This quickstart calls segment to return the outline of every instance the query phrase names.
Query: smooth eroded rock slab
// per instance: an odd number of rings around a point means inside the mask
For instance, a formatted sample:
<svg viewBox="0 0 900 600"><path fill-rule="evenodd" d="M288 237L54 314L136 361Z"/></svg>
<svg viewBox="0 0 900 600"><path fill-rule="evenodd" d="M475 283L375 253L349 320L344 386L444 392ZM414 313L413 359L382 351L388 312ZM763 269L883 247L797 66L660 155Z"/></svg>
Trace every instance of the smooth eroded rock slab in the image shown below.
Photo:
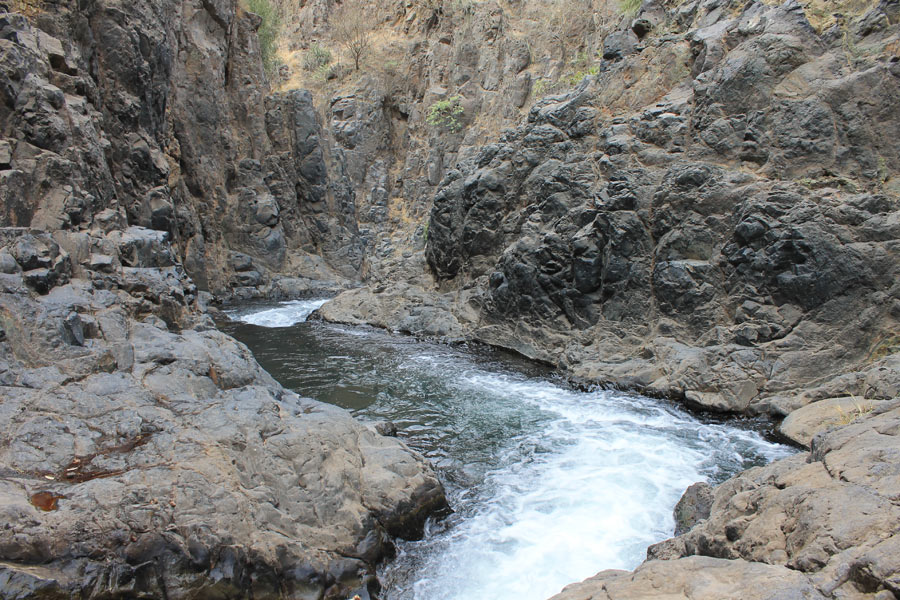
<svg viewBox="0 0 900 600"><path fill-rule="evenodd" d="M691 557L670 561L648 561L632 572L620 571L604 571L582 582L568 586L551 600L717 600L731 599L752 600L816 600L826 598L812 585L804 574L779 566L736 560L725 560L707 557Z"/></svg>
<svg viewBox="0 0 900 600"><path fill-rule="evenodd" d="M814 436L818 433L826 430L831 427L845 425L873 410L873 402L864 399L853 397L842 397L826 399L806 405L790 413L779 426L779 432L798 444L809 447Z"/></svg>

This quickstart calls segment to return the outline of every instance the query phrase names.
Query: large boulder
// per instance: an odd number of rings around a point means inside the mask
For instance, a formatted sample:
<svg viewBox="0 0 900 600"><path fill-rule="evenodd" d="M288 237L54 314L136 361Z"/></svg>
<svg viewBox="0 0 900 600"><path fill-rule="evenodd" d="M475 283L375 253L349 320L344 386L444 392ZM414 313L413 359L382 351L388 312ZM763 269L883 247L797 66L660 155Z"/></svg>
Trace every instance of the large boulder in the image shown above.
<svg viewBox="0 0 900 600"><path fill-rule="evenodd" d="M38 296L21 285L22 273L10 267L0 283L0 426L6 433L0 440L0 520L7 524L0 533L0 577L4 596L20 598L123 595L172 598L259 597L337 598L374 585L374 566L392 552L392 538L421 536L426 517L447 507L442 488L428 464L397 439L381 436L354 420L346 411L297 396L278 385L255 361L247 348L218 331L196 303L194 285L173 267L149 267L169 255L162 233L130 230L120 236L92 238L91 245L110 245L145 266L120 268L114 273L90 272L93 281L80 277Z"/></svg>
<svg viewBox="0 0 900 600"><path fill-rule="evenodd" d="M894 401L886 403L846 424L837 424L813 437L811 451L769 465L749 470L716 487L709 517L684 534L651 547L647 554L651 558L673 558L697 555L781 565L806 574L822 594L882 593L900 593L900 564L895 558L900 542L900 510L896 503L900 486L900 435L900 406Z"/></svg>

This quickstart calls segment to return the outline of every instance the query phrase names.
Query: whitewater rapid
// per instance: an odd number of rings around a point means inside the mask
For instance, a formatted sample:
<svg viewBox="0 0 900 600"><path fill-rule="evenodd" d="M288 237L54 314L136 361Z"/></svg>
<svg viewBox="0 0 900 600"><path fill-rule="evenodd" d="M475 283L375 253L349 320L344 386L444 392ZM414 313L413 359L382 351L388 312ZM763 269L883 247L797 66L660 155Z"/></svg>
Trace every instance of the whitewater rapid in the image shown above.
<svg viewBox="0 0 900 600"><path fill-rule="evenodd" d="M239 308L226 311L230 318L247 324L271 328L282 328L305 322L311 314L325 303L328 299L314 299L310 300L292 300L281 302L276 306L260 310L250 307Z"/></svg>
<svg viewBox="0 0 900 600"><path fill-rule="evenodd" d="M231 332L251 345L258 359L274 376L300 393L347 406L362 420L390 419L398 425L402 439L432 459L446 487L454 513L442 522L430 523L424 540L398 544L398 556L379 571L385 600L545 600L569 583L582 580L604 569L633 569L644 560L647 546L671 536L674 528L672 510L686 487L699 480L718 482L741 470L789 455L792 449L766 441L759 433L727 424L707 424L665 401L609 390L579 391L545 373L532 373L490 353L423 342L374 330L303 323L296 319L315 303L301 301L264 309L240 310L234 313L242 322L256 326Z"/></svg>

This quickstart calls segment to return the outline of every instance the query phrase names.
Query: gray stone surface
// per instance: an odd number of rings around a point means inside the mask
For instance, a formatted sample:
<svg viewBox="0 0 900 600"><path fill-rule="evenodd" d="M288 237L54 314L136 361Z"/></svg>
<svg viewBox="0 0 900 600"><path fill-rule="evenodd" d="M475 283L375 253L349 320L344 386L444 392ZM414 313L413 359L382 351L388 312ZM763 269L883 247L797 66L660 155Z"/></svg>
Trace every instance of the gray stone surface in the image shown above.
<svg viewBox="0 0 900 600"><path fill-rule="evenodd" d="M899 564L894 557L900 541L900 509L896 501L900 491L900 408L895 400L861 416L857 420L822 432L813 438L811 452L749 470L716 487L709 517L685 534L650 547L649 558L672 558L695 555L744 560L785 566L808 575L811 583L826 597L870 597L876 594L898 593L897 581Z"/></svg>
<svg viewBox="0 0 900 600"><path fill-rule="evenodd" d="M568 586L550 600L644 600L652 598L679 600L722 600L726 599L761 600L789 599L794 600L819 600L830 597L819 592L803 574L783 567L736 560L724 560L706 557L692 557L671 561L652 561L645 563L632 573L621 571L604 571L583 582Z"/></svg>
<svg viewBox="0 0 900 600"><path fill-rule="evenodd" d="M673 511L676 524L675 535L679 535L688 531L695 525L709 517L714 497L712 488L707 483L699 482L688 487Z"/></svg>
<svg viewBox="0 0 900 600"><path fill-rule="evenodd" d="M808 448L816 435L829 429L848 424L856 420L864 417L875 409L876 403L857 397L843 397L826 399L811 403L791 412L779 426L779 432L794 442Z"/></svg>
<svg viewBox="0 0 900 600"><path fill-rule="evenodd" d="M165 233L133 228L88 240L91 248L109 247L115 255L91 255L91 279L48 280L46 289L12 288L0 293L0 467L0 593L4 598L105 597L112 595L177 598L234 597L279 598L336 598L372 584L375 565L391 552L392 538L421 536L425 517L446 506L442 487L425 461L395 438L385 437L356 422L346 411L287 392L259 367L247 348L217 330L195 301L197 290L179 267L161 267L173 258ZM34 266L54 261L49 235L3 229L4 253L28 274L50 269Z"/></svg>

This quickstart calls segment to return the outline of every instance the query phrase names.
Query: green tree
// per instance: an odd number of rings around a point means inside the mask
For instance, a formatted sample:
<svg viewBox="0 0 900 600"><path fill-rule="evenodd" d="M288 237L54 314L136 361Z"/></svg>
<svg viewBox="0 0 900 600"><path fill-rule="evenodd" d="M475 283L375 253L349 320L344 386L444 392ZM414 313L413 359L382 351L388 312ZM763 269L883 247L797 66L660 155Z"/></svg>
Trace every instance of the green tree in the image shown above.
<svg viewBox="0 0 900 600"><path fill-rule="evenodd" d="M262 20L257 32L263 65L267 74L271 75L279 63L276 52L278 39L281 27L281 19L277 9L271 0L245 0L245 6L247 10L258 15Z"/></svg>

